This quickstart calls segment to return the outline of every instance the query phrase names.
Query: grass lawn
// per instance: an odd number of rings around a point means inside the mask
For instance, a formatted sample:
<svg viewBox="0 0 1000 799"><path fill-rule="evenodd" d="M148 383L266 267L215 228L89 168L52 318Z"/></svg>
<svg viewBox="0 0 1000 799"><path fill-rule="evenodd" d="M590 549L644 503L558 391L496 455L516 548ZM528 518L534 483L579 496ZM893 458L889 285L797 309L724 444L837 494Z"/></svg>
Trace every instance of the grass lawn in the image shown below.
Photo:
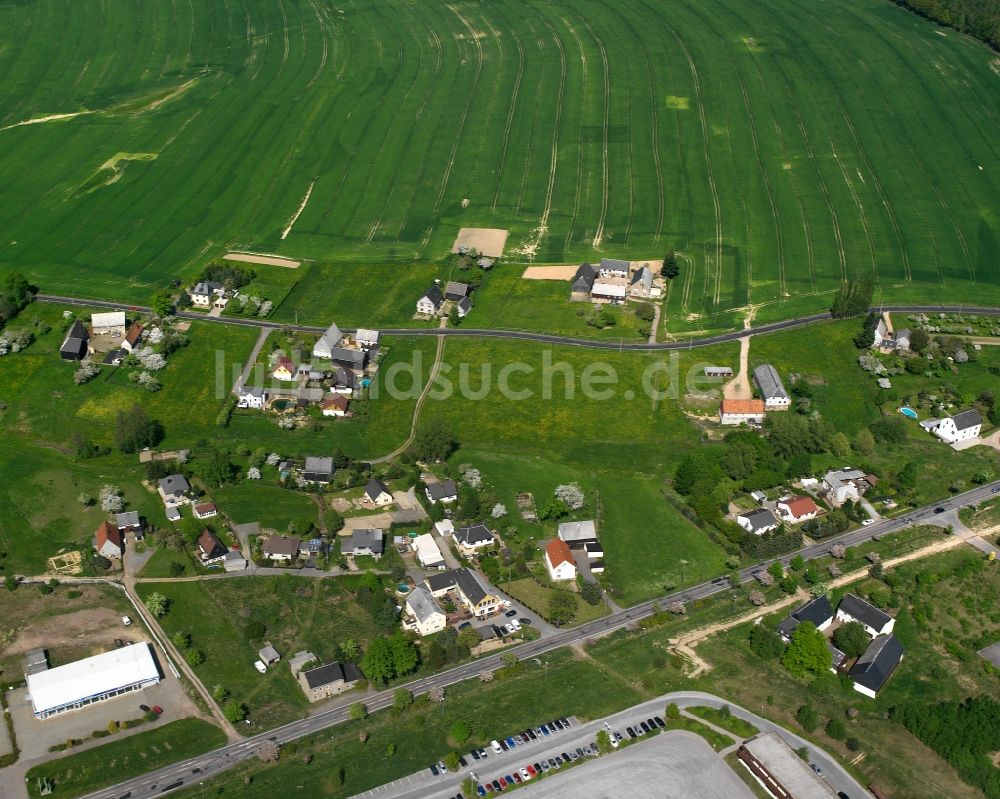
<svg viewBox="0 0 1000 799"><path fill-rule="evenodd" d="M233 698L247 705L256 728L266 728L304 715L308 703L285 663L281 661L261 676L252 666L263 641L245 639L244 628L251 621L261 621L267 626L266 638L286 660L303 648L313 652L325 663L335 655L334 645L350 638L363 645L378 633L369 617L354 601L346 579L316 580L283 575L263 578L246 577L183 583L139 583L140 597L157 591L172 600L169 613L160 620L167 633L188 632L192 637L192 647L205 653L205 661L195 669L210 691L219 684L229 690Z"/></svg>
<svg viewBox="0 0 1000 799"><path fill-rule="evenodd" d="M682 716L676 719L665 718L666 730L685 730L696 734L704 738L716 752L720 751L736 743L731 737L721 733L702 723L697 720Z"/></svg>
<svg viewBox="0 0 1000 799"><path fill-rule="evenodd" d="M159 546L144 565L140 573L140 577L157 578L179 576L172 573L171 566L176 563L181 564L185 569L180 576L191 576L202 573L206 573L205 569L200 567L192 556L191 552L187 547L181 551L174 551L164 546Z"/></svg>
<svg viewBox="0 0 1000 799"><path fill-rule="evenodd" d="M226 736L219 728L200 719L188 718L172 722L161 727L126 737L120 734L109 738L106 744L33 767L26 775L29 796L39 797L37 780L45 777L54 783L54 795L61 797L76 797L178 761L193 757L226 744Z"/></svg>
<svg viewBox="0 0 1000 799"><path fill-rule="evenodd" d="M502 583L500 587L535 613L543 617L547 617L550 598L553 592L553 588L542 585L533 578L529 577ZM575 617L571 623L564 626L571 627L607 615L609 610L603 602L596 605L587 604L577 593L575 596L577 609Z"/></svg>
<svg viewBox="0 0 1000 799"><path fill-rule="evenodd" d="M310 494L273 485L266 484L264 480L246 480L212 491L212 497L224 514L237 524L259 521L261 527L285 531L290 523L294 524L296 530L302 531L317 523L318 507ZM272 472L268 470L266 474L270 476Z"/></svg>
<svg viewBox="0 0 1000 799"><path fill-rule="evenodd" d="M759 730L752 724L736 716L724 714L721 709L703 706L692 706L685 708L687 712L733 733L738 737L745 739L757 734Z"/></svg>
<svg viewBox="0 0 1000 799"><path fill-rule="evenodd" d="M1000 500L994 500L994 501L982 504L975 508L963 508L960 512L960 517L965 524L974 529L987 529L994 528L1000 524Z"/></svg>

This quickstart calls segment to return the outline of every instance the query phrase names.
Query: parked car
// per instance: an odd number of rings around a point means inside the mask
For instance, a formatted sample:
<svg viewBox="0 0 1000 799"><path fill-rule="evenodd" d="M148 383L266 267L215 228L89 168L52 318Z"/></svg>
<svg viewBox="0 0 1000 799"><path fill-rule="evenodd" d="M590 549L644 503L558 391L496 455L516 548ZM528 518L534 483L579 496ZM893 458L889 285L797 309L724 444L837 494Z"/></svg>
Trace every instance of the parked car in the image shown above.
<svg viewBox="0 0 1000 799"><path fill-rule="evenodd" d="M459 762L460 766L464 768L468 766L468 760L463 756L459 756Z"/></svg>
<svg viewBox="0 0 1000 799"><path fill-rule="evenodd" d="M151 712L151 708L148 705L142 704L139 705L140 710L144 712L144 713L148 713Z"/></svg>
<svg viewBox="0 0 1000 799"><path fill-rule="evenodd" d="M515 784L521 784L523 781L519 773L515 771L512 776L508 776L508 780L513 782Z"/></svg>
<svg viewBox="0 0 1000 799"><path fill-rule="evenodd" d="M631 726L630 726L626 728L626 732L630 738L635 738L636 734L634 730Z"/></svg>
<svg viewBox="0 0 1000 799"><path fill-rule="evenodd" d="M531 774L525 766L520 769L520 775L525 782L531 779Z"/></svg>
<svg viewBox="0 0 1000 799"><path fill-rule="evenodd" d="M875 520L871 518L867 518L862 521L862 526L869 526L873 524L874 524Z"/></svg>
<svg viewBox="0 0 1000 799"><path fill-rule="evenodd" d="M562 731L563 727L562 723L558 720L554 720L554 721L550 723L555 726L557 730Z"/></svg>
<svg viewBox="0 0 1000 799"><path fill-rule="evenodd" d="M646 721L641 721L640 726L643 732L646 733L650 732L650 728Z"/></svg>
<svg viewBox="0 0 1000 799"><path fill-rule="evenodd" d="M160 715L164 712L163 708L157 705L153 705L155 706L152 706L152 712L158 715Z"/></svg>
<svg viewBox="0 0 1000 799"><path fill-rule="evenodd" d="M532 741L537 740L537 736L534 730L529 729L526 731L528 736Z"/></svg>
<svg viewBox="0 0 1000 799"><path fill-rule="evenodd" d="M551 734L547 725L544 724L539 728L543 736L548 736Z"/></svg>
<svg viewBox="0 0 1000 799"><path fill-rule="evenodd" d="M945 512L945 508L941 507L937 507L933 510L935 514L940 514Z"/></svg>
<svg viewBox="0 0 1000 799"><path fill-rule="evenodd" d="M258 660L254 662L254 666L259 673L264 674L267 672L267 667L262 661Z"/></svg>
<svg viewBox="0 0 1000 799"><path fill-rule="evenodd" d="M518 620L521 625L530 625L532 624L532 620L526 617L522 617L518 619Z"/></svg>
<svg viewBox="0 0 1000 799"><path fill-rule="evenodd" d="M443 773L448 773L449 770L443 760L442 760L437 763L439 770Z"/></svg>
<svg viewBox="0 0 1000 799"><path fill-rule="evenodd" d="M665 723L663 719L659 716L655 716L654 721L658 727L662 729L665 727Z"/></svg>
<svg viewBox="0 0 1000 799"><path fill-rule="evenodd" d="M480 756L477 750L473 750L470 752L470 756L474 759L472 760L478 761L480 760Z"/></svg>
<svg viewBox="0 0 1000 799"><path fill-rule="evenodd" d="M438 776L440 772L436 764L432 764L429 768L433 776Z"/></svg>
<svg viewBox="0 0 1000 799"><path fill-rule="evenodd" d="M491 741L491 746L496 754L500 754L503 750L501 747L501 743L496 740Z"/></svg>
<svg viewBox="0 0 1000 799"><path fill-rule="evenodd" d="M569 720L565 717L563 717L559 719L562 724L567 728L571 726Z"/></svg>
<svg viewBox="0 0 1000 799"><path fill-rule="evenodd" d="M510 610L505 613L505 617L510 618L516 617L519 613L514 609Z"/></svg>
<svg viewBox="0 0 1000 799"><path fill-rule="evenodd" d="M821 777L823 776L823 772L821 768L816 764L810 764L810 765L812 769L817 775Z"/></svg>
<svg viewBox="0 0 1000 799"><path fill-rule="evenodd" d="M125 615L126 616L122 616L121 620L124 626L130 626L132 625L132 621L129 616Z"/></svg>

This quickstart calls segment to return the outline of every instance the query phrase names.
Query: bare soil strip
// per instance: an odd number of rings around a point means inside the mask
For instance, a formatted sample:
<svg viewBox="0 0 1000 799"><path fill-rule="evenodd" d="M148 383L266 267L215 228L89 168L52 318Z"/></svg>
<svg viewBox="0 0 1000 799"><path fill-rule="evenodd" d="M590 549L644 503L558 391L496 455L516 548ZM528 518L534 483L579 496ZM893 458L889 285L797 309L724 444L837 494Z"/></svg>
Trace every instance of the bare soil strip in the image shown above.
<svg viewBox="0 0 1000 799"><path fill-rule="evenodd" d="M280 237L282 240L286 239L295 223L305 208L308 202L317 178L314 178L310 184L298 208L282 232Z"/></svg>
<svg viewBox="0 0 1000 799"><path fill-rule="evenodd" d="M567 281L572 280L576 272L579 267L575 265L557 265L553 266L531 266L527 267L522 275L522 279L535 280L558 280Z"/></svg>
<svg viewBox="0 0 1000 799"><path fill-rule="evenodd" d="M257 254L241 252L230 252L223 256L225 260L276 266L294 269L300 267L302 262L278 256Z"/></svg>
<svg viewBox="0 0 1000 799"><path fill-rule="evenodd" d="M492 258L502 257L504 248L509 232L505 229L479 228L461 228L454 242L451 252L456 254L461 246L473 248L482 254Z"/></svg>

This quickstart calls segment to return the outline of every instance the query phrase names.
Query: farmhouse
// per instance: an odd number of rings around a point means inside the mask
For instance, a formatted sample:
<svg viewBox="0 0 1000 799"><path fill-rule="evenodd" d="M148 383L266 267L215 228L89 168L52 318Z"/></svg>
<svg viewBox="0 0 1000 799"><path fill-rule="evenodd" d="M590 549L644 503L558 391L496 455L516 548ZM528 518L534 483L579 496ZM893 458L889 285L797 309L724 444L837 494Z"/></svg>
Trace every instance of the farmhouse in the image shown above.
<svg viewBox="0 0 1000 799"><path fill-rule="evenodd" d="M834 617L832 607L827 596L823 593L799 608L783 620L777 628L780 635L786 642L790 641L793 632L802 622L811 622L819 631L823 632L831 626Z"/></svg>
<svg viewBox="0 0 1000 799"><path fill-rule="evenodd" d="M194 506L193 511L194 516L199 519L204 519L213 517L218 515L218 507L213 503L202 503Z"/></svg>
<svg viewBox="0 0 1000 799"><path fill-rule="evenodd" d="M895 620L887 614L853 594L849 593L843 597L838 607L836 615L837 621L843 623L855 621L862 625L871 637L892 633Z"/></svg>
<svg viewBox="0 0 1000 799"><path fill-rule="evenodd" d="M894 636L882 634L874 638L868 647L848 673L848 677L853 681L853 686L856 691L874 699L904 657L903 647Z"/></svg>
<svg viewBox="0 0 1000 799"><path fill-rule="evenodd" d="M754 369L753 374L754 380L763 398L766 410L786 410L790 407L791 401L775 368L769 364L762 364Z"/></svg>
<svg viewBox="0 0 1000 799"><path fill-rule="evenodd" d="M765 413L765 404L762 400L754 399L723 399L719 411L719 417L721 425L759 424L763 422Z"/></svg>
<svg viewBox="0 0 1000 799"><path fill-rule="evenodd" d="M383 540L384 530L376 528L360 528L352 531L351 535L341 539L341 551L344 556L368 556L380 561L384 551L384 545Z"/></svg>
<svg viewBox="0 0 1000 799"><path fill-rule="evenodd" d="M591 520L560 523L557 532L558 538L566 543L570 549L585 549L587 544L591 543L596 544L598 540L595 522Z"/></svg>
<svg viewBox="0 0 1000 799"><path fill-rule="evenodd" d="M630 262L618 259L602 259L599 266L598 273L601 278L628 278Z"/></svg>
<svg viewBox="0 0 1000 799"><path fill-rule="evenodd" d="M778 501L777 508L778 512L782 519L790 523L800 523L815 518L819 512L819 508L811 497L794 497Z"/></svg>
<svg viewBox="0 0 1000 799"><path fill-rule="evenodd" d="M865 472L857 469L839 469L827 473L823 478L823 487L827 501L834 507L839 507L849 500L857 502L869 487L868 476Z"/></svg>
<svg viewBox="0 0 1000 799"><path fill-rule="evenodd" d="M449 281L446 285L444 293L445 299L456 302L468 296L470 287L465 283Z"/></svg>
<svg viewBox="0 0 1000 799"><path fill-rule="evenodd" d="M306 456L305 463L302 472L302 478L307 482L323 484L327 484L332 480L335 470L332 457L328 457Z"/></svg>
<svg viewBox="0 0 1000 799"><path fill-rule="evenodd" d="M133 352L140 342L144 331L143 326L138 322L134 322L129 328L124 337L121 343L121 348L129 353Z"/></svg>
<svg viewBox="0 0 1000 799"><path fill-rule="evenodd" d="M472 309L471 301L469 297L465 297L455 303L455 307L457 311L459 318L465 318Z"/></svg>
<svg viewBox="0 0 1000 799"><path fill-rule="evenodd" d="M320 405L323 416L340 418L348 416L349 400L345 395L335 394L324 399Z"/></svg>
<svg viewBox="0 0 1000 799"><path fill-rule="evenodd" d="M263 555L273 561L279 561L288 562L293 560L298 555L300 547L300 539L297 537L290 537L271 535L262 546L262 551Z"/></svg>
<svg viewBox="0 0 1000 799"><path fill-rule="evenodd" d="M454 539L461 554L467 556L476 554L481 550L493 544L495 539L494 533L482 522L471 526L458 528L454 533Z"/></svg>
<svg viewBox="0 0 1000 799"><path fill-rule="evenodd" d="M63 360L72 361L78 361L83 359L87 353L89 337L85 326L78 320L75 320L69 329L60 347L60 356Z"/></svg>
<svg viewBox="0 0 1000 799"><path fill-rule="evenodd" d="M404 613L402 623L404 629L416 631L420 636L429 635L443 630L447 624L447 618L428 588L424 585L418 585L411 591L404 604Z"/></svg>
<svg viewBox="0 0 1000 799"><path fill-rule="evenodd" d="M446 568L446 564L443 556L433 536L429 532L419 536L413 540L413 547L415 551L417 560L425 569L437 569L442 570Z"/></svg>
<svg viewBox="0 0 1000 799"><path fill-rule="evenodd" d="M130 511L116 514L116 526L119 532L124 534L128 532L132 532L137 540L142 540L144 527L141 517L137 511Z"/></svg>
<svg viewBox="0 0 1000 799"><path fill-rule="evenodd" d="M371 478L365 488L365 499L371 504L378 507L388 505L394 501L389 487L383 482L376 478Z"/></svg>
<svg viewBox="0 0 1000 799"><path fill-rule="evenodd" d="M354 336L357 346L367 349L379 346L380 333L374 330L358 328Z"/></svg>
<svg viewBox="0 0 1000 799"><path fill-rule="evenodd" d="M336 323L332 323L315 343L312 350L312 357L315 359L330 359L333 350L338 347L343 339L342 333Z"/></svg>
<svg viewBox="0 0 1000 799"><path fill-rule="evenodd" d="M109 559L122 557L124 553L125 549L124 537L117 527L104 520L97 528L95 539L95 547L98 553L104 557Z"/></svg>
<svg viewBox="0 0 1000 799"><path fill-rule="evenodd" d="M210 281L200 281L188 292L193 305L200 308L211 308L216 302L216 298L225 294L225 290L221 283Z"/></svg>
<svg viewBox="0 0 1000 799"><path fill-rule="evenodd" d="M483 618L496 612L499 608L501 600L486 588L477 574L468 568L459 568L436 575L432 575L425 580L425 584L436 599L452 590L456 590L459 599L469 612L478 618Z"/></svg>
<svg viewBox="0 0 1000 799"><path fill-rule="evenodd" d="M578 301L589 300L597 275L597 270L592 264L584 263L578 269L573 279L571 286L571 299Z"/></svg>
<svg viewBox="0 0 1000 799"><path fill-rule="evenodd" d="M765 788L767 792L778 799L837 799L837 795L832 788L809 767L805 761L798 756L777 732L765 732L746 741L738 748L737 757Z"/></svg>
<svg viewBox="0 0 1000 799"><path fill-rule="evenodd" d="M157 684L160 680L160 673L148 643L137 643L27 676L27 686L35 717L43 719Z"/></svg>
<svg viewBox="0 0 1000 799"><path fill-rule="evenodd" d="M126 331L126 319L124 311L113 311L115 312L95 313L91 315L91 326L93 335L117 336L118 337L124 336Z"/></svg>
<svg viewBox="0 0 1000 799"><path fill-rule="evenodd" d="M735 518L738 525L751 534L761 535L775 529L779 526L779 522L770 510L763 508L759 508L747 513L741 514Z"/></svg>
<svg viewBox="0 0 1000 799"><path fill-rule="evenodd" d="M227 548L215 534L206 527L202 532L197 541L197 548L199 552L202 563L206 565L219 562L225 558L227 553Z"/></svg>
<svg viewBox="0 0 1000 799"><path fill-rule="evenodd" d="M416 313L431 316L436 315L444 301L444 296L439 287L435 282L416 303Z"/></svg>
<svg viewBox="0 0 1000 799"><path fill-rule="evenodd" d="M566 542L558 538L547 542L545 549L545 563L552 581L575 580L577 571L575 562L569 547Z"/></svg>
<svg viewBox="0 0 1000 799"><path fill-rule="evenodd" d="M640 298L647 298L652 296L654 276L652 271L647 264L635 271L630 280L628 290L629 296Z"/></svg>
<svg viewBox="0 0 1000 799"><path fill-rule="evenodd" d="M313 702L340 694L352 688L365 677L355 664L335 662L300 672L298 676L299 683L309 701Z"/></svg>
<svg viewBox="0 0 1000 799"><path fill-rule="evenodd" d="M360 371L364 369L367 364L370 351L358 348L336 347L332 349L330 357L333 364L344 369Z"/></svg>
<svg viewBox="0 0 1000 799"><path fill-rule="evenodd" d="M444 481L428 484L425 489L426 496L433 505L439 502L446 504L454 502L458 499L457 487L454 480L449 479Z"/></svg>
<svg viewBox="0 0 1000 799"><path fill-rule="evenodd" d="M173 474L165 477L160 480L158 486L158 492L164 502L167 506L175 506L189 503L190 500L186 493L190 490L190 485L186 478L180 474Z"/></svg>
<svg viewBox="0 0 1000 799"><path fill-rule="evenodd" d="M929 420L920 424L946 443L954 443L977 438L981 433L982 417L976 409L969 409L950 417L946 417L939 420Z"/></svg>
<svg viewBox="0 0 1000 799"><path fill-rule="evenodd" d="M265 405L269 395L260 387L251 387L241 386L238 392L238 396L237 407L245 409L262 409Z"/></svg>

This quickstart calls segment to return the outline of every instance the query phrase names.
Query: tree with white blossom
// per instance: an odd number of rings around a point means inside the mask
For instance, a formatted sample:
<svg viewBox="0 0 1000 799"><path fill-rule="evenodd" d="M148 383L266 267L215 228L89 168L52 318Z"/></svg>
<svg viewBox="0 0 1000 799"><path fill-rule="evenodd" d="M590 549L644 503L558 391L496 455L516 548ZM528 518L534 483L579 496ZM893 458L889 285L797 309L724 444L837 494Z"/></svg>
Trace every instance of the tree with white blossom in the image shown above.
<svg viewBox="0 0 1000 799"><path fill-rule="evenodd" d="M501 503L496 503L491 510L491 518L498 519L506 516L508 512L506 507Z"/></svg>
<svg viewBox="0 0 1000 799"><path fill-rule="evenodd" d="M560 485L555 490L555 496L564 503L571 510L580 510L585 504L586 498L584 492L577 484Z"/></svg>
<svg viewBox="0 0 1000 799"><path fill-rule="evenodd" d="M257 480L261 479L261 473L258 467L251 467L247 473L247 478L251 480Z"/></svg>
<svg viewBox="0 0 1000 799"><path fill-rule="evenodd" d="M269 466L274 466L278 465L281 456L277 453L270 453L266 459L266 464Z"/></svg>
<svg viewBox="0 0 1000 799"><path fill-rule="evenodd" d="M113 484L106 484L100 489L99 496L100 507L103 511L111 513L117 513L123 511L124 505L121 489Z"/></svg>

